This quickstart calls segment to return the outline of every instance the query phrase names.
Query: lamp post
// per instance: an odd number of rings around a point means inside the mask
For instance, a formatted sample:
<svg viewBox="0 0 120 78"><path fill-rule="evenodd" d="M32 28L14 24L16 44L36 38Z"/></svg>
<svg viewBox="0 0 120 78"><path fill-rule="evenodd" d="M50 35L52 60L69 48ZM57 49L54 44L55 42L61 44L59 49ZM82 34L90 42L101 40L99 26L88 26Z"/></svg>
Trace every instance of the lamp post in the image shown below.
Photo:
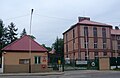
<svg viewBox="0 0 120 78"><path fill-rule="evenodd" d="M117 37L115 33L115 39L116 43L115 48L115 52L116 64L116 70L118 68L117 65Z"/></svg>
<svg viewBox="0 0 120 78"><path fill-rule="evenodd" d="M29 39L29 73L31 73L31 39ZM30 34L29 36L31 37L31 30L32 20L33 9L31 9L31 13L30 22L30 30L29 34Z"/></svg>

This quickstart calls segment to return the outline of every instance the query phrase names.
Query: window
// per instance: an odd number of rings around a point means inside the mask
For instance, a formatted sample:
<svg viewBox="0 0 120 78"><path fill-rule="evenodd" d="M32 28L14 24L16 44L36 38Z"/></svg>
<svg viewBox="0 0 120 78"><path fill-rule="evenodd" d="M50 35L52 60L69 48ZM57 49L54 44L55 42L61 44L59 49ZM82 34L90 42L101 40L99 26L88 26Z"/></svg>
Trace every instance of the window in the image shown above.
<svg viewBox="0 0 120 78"><path fill-rule="evenodd" d="M36 56L34 57L35 61L35 64L40 64L41 62L41 57L40 56Z"/></svg>
<svg viewBox="0 0 120 78"><path fill-rule="evenodd" d="M106 49L106 43L103 43L103 49Z"/></svg>
<svg viewBox="0 0 120 78"><path fill-rule="evenodd" d="M93 29L93 33L94 37L97 37L97 28L95 26Z"/></svg>
<svg viewBox="0 0 120 78"><path fill-rule="evenodd" d="M94 43L94 48L97 49L97 43Z"/></svg>
<svg viewBox="0 0 120 78"><path fill-rule="evenodd" d="M120 51L120 45L119 43L118 48Z"/></svg>
<svg viewBox="0 0 120 78"><path fill-rule="evenodd" d="M118 53L118 56L120 56L120 53Z"/></svg>
<svg viewBox="0 0 120 78"><path fill-rule="evenodd" d="M118 50L120 50L120 41L117 41Z"/></svg>
<svg viewBox="0 0 120 78"><path fill-rule="evenodd" d="M107 54L107 52L103 52L103 55L106 56Z"/></svg>
<svg viewBox="0 0 120 78"><path fill-rule="evenodd" d="M120 40L120 36L117 36L117 40Z"/></svg>
<svg viewBox="0 0 120 78"><path fill-rule="evenodd" d="M68 44L66 44L66 52L68 55Z"/></svg>
<svg viewBox="0 0 120 78"><path fill-rule="evenodd" d="M88 48L88 42L85 42L84 45L85 48Z"/></svg>
<svg viewBox="0 0 120 78"><path fill-rule="evenodd" d="M29 59L19 59L19 64L28 64L29 63Z"/></svg>
<svg viewBox="0 0 120 78"><path fill-rule="evenodd" d="M88 38L88 27L84 27L84 36L87 36Z"/></svg>
<svg viewBox="0 0 120 78"><path fill-rule="evenodd" d="M94 56L98 56L98 52L94 52Z"/></svg>
<svg viewBox="0 0 120 78"><path fill-rule="evenodd" d="M102 34L103 38L106 38L106 29L104 28L102 28Z"/></svg>
<svg viewBox="0 0 120 78"><path fill-rule="evenodd" d="M73 28L73 40L75 37L75 33Z"/></svg>
<svg viewBox="0 0 120 78"><path fill-rule="evenodd" d="M66 43L67 41L68 34L66 32Z"/></svg>

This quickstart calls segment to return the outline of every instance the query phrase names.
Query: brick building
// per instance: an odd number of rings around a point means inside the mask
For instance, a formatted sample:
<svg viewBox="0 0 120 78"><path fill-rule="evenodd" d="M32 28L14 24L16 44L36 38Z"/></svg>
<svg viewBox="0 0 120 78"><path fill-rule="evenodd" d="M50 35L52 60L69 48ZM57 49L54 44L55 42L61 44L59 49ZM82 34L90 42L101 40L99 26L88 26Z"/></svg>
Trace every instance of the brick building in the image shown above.
<svg viewBox="0 0 120 78"><path fill-rule="evenodd" d="M119 29L115 30L117 29L112 29L111 32L112 45L112 56L115 57L120 56L120 30Z"/></svg>
<svg viewBox="0 0 120 78"><path fill-rule="evenodd" d="M116 30L112 29L112 26L107 24L97 22L89 20L91 19L87 17L79 17L78 20L79 20L78 23L77 23L69 28L68 30L63 33L64 41L64 54L65 58L76 59L86 60L89 59L95 59L97 57L102 57L104 56L111 57L115 56L115 51L119 52L117 51L119 50L113 47L117 47L120 48L119 42L114 40L113 37L118 37L116 38L120 37L120 30ZM116 36L116 32L118 32L118 33ZM120 55L120 53L116 54L119 55ZM114 43L115 42L117 43Z"/></svg>
<svg viewBox="0 0 120 78"><path fill-rule="evenodd" d="M21 73L36 72L42 72L49 71L48 67L47 69L48 63L47 65L48 61L47 63L48 59L46 58L48 57L47 53L47 49L46 49L39 44L30 37L27 35L24 36L19 39L8 45L2 49L3 51L2 55L3 59L2 68L0 68L1 69L3 69L1 73ZM31 43L31 48L30 45L30 41Z"/></svg>

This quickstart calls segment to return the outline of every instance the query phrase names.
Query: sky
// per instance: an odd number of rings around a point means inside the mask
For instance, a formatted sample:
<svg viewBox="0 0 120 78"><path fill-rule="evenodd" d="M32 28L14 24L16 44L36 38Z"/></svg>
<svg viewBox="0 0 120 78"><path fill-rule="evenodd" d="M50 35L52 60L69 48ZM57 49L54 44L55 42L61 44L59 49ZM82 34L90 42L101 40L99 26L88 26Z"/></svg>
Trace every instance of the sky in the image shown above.
<svg viewBox="0 0 120 78"><path fill-rule="evenodd" d="M36 41L41 44L45 44L47 46L51 47L52 43L54 43L58 35L59 38L63 38L63 37L62 33L64 32L73 25L78 22L78 17L84 17L82 16L90 17L92 21L95 21L112 25L113 26L119 26L120 24L120 10L119 8L120 0L0 0L0 19L2 19L4 23L5 26L8 26L12 21L16 26L17 29L18 27L18 32L16 33L20 34L25 27L26 30L28 35L30 31L30 19L31 9L34 9L33 14L32 25L32 32L30 33L36 37Z"/></svg>

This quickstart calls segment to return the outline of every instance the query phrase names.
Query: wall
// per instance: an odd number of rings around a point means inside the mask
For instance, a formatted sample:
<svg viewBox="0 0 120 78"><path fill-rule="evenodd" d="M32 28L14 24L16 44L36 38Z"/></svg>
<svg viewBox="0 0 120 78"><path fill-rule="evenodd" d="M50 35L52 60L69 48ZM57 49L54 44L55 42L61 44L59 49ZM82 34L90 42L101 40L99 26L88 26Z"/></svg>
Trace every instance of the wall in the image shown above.
<svg viewBox="0 0 120 78"><path fill-rule="evenodd" d="M30 56L29 52L5 52L3 53L4 61L4 72L7 73L14 73L14 72L18 73L22 72L20 73L25 73L29 72L29 64L19 64L19 59L29 59L29 54ZM47 71L47 61L45 62L42 61L43 60L42 56L43 56L47 57L47 53L43 52L32 52L31 55L31 66L32 72L33 72ZM41 60L41 64L33 64L35 63L34 59L34 56L41 56ZM45 65L46 67L42 69L42 66Z"/></svg>

